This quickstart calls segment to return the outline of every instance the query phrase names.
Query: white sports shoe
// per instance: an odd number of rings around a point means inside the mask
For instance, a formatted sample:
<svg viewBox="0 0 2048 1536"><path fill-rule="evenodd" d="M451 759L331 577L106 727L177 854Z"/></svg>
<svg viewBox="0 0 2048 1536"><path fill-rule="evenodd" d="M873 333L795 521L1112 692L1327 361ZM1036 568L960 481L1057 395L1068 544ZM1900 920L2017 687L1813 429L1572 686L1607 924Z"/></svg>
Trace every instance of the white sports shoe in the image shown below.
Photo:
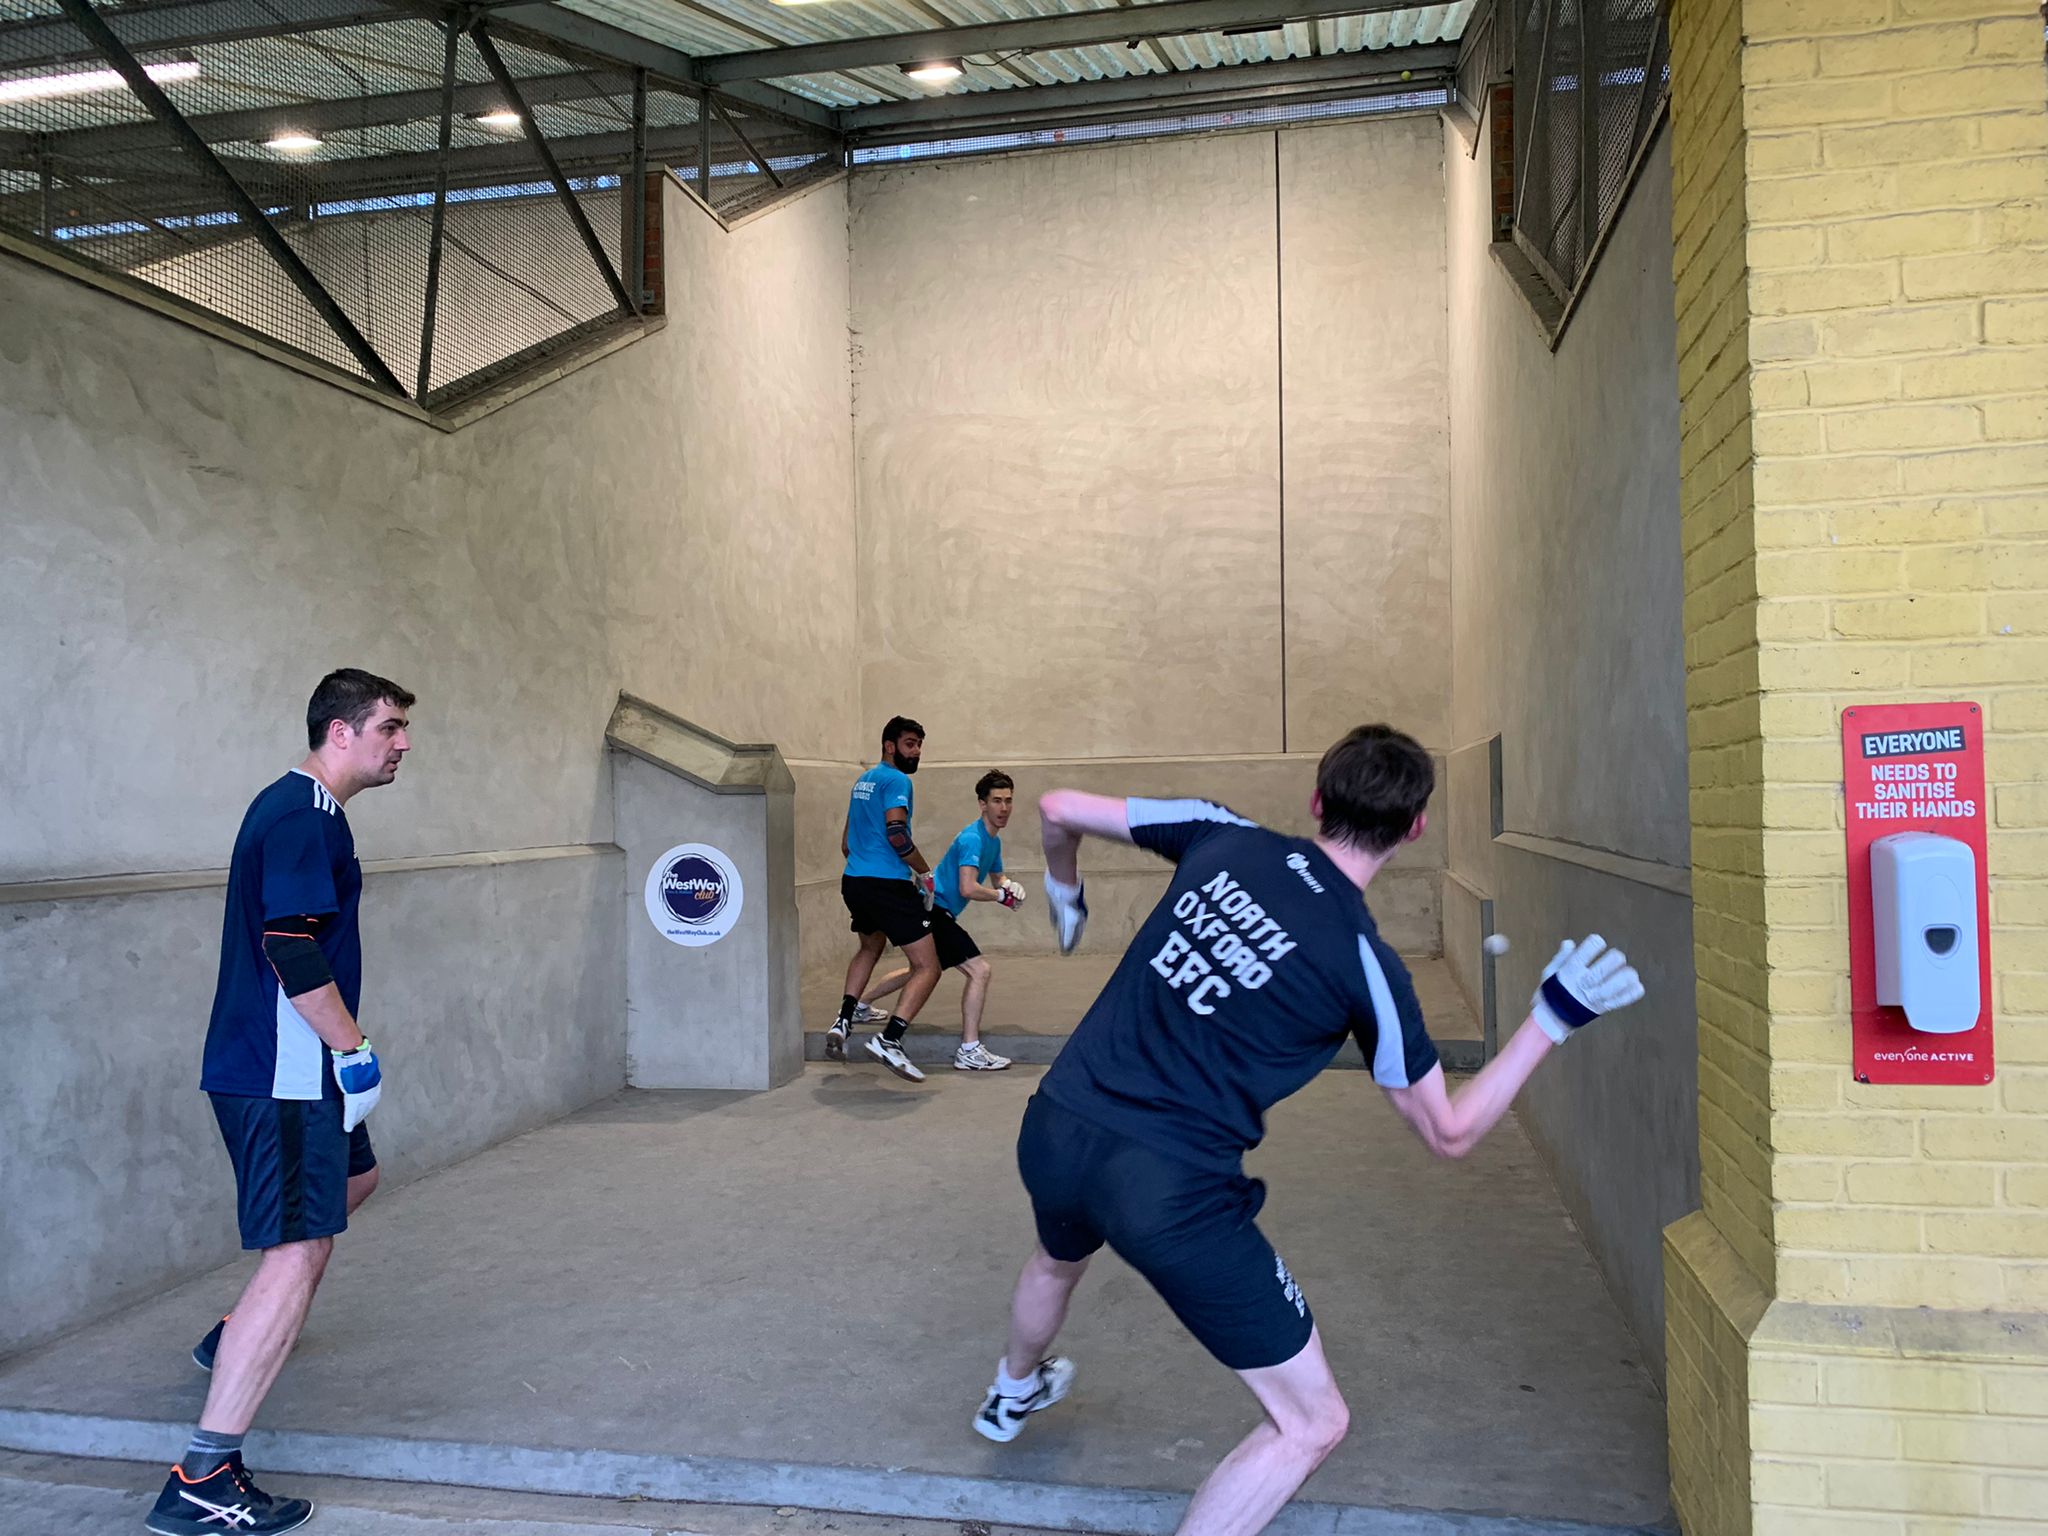
<svg viewBox="0 0 2048 1536"><path fill-rule="evenodd" d="M1005 1397L993 1383L973 1421L975 1431L991 1441L1007 1443L1017 1438L1029 1416L1053 1405L1065 1397L1070 1389L1075 1373L1074 1363L1063 1357L1048 1357L1037 1366L1031 1390L1021 1397Z"/></svg>
<svg viewBox="0 0 2048 1536"><path fill-rule="evenodd" d="M869 1037L865 1043L865 1050L899 1077L912 1082L923 1082L926 1075L911 1061L898 1044L877 1035Z"/></svg>
<svg viewBox="0 0 2048 1536"><path fill-rule="evenodd" d="M865 1003L857 1003L852 1019L855 1024L874 1025L886 1025L890 1016L888 1010Z"/></svg>
<svg viewBox="0 0 2048 1536"><path fill-rule="evenodd" d="M824 1044L824 1053L827 1060L843 1062L846 1060L846 1048L849 1032L845 1023L836 1019L826 1033Z"/></svg>
<svg viewBox="0 0 2048 1536"><path fill-rule="evenodd" d="M1011 1059L988 1051L980 1041L969 1044L963 1044L957 1049L953 1064L957 1071L1001 1071L1013 1065Z"/></svg>

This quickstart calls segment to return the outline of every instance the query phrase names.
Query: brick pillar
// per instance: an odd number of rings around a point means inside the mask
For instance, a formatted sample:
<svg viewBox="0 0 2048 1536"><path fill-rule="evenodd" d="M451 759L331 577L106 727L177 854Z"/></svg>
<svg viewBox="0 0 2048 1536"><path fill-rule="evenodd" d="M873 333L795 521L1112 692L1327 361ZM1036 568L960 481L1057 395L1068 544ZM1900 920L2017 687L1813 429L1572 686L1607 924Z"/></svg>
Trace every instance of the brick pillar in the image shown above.
<svg viewBox="0 0 2048 1536"><path fill-rule="evenodd" d="M1911 1536L2048 1530L2048 783L2048 76L2037 0L1672 0L1674 219L1700 1074L1702 1209L1665 1234L1673 1495L1688 1536ZM1849 704L1955 698L1986 705L1998 1081L1985 1089L1864 1087L1851 1081L1839 718Z"/></svg>

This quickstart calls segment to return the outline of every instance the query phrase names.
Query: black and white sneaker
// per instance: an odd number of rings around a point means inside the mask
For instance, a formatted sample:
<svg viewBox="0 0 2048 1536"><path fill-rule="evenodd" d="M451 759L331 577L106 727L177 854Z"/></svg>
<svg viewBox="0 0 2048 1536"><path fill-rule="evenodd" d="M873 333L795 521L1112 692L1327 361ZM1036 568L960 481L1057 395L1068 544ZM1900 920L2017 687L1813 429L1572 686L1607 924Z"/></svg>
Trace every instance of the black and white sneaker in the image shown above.
<svg viewBox="0 0 2048 1536"><path fill-rule="evenodd" d="M228 1318L224 1316L192 1350L192 1359L201 1370L210 1374L213 1370L217 1352Z"/></svg>
<svg viewBox="0 0 2048 1536"><path fill-rule="evenodd" d="M846 1019L836 1020L827 1031L824 1043L824 1053L827 1060L842 1062L847 1061L847 1044L850 1028Z"/></svg>
<svg viewBox="0 0 2048 1536"><path fill-rule="evenodd" d="M869 1036L865 1048L868 1053L879 1061L897 1076L911 1082L923 1082L926 1076L909 1058L899 1043L887 1040L884 1036Z"/></svg>
<svg viewBox="0 0 2048 1536"><path fill-rule="evenodd" d="M216 1536L225 1531L241 1536L272 1536L297 1529L310 1519L314 1506L305 1499L277 1499L257 1488L237 1452L204 1478L191 1479L175 1464L157 1501L145 1522L147 1529L162 1536Z"/></svg>
<svg viewBox="0 0 2048 1536"><path fill-rule="evenodd" d="M1035 1372L1031 1389L1022 1396L1006 1397L993 1383L973 1421L973 1430L992 1441L1006 1444L1018 1436L1030 1416L1052 1406L1068 1394L1075 1374L1074 1363L1063 1357L1050 1357L1041 1361Z"/></svg>

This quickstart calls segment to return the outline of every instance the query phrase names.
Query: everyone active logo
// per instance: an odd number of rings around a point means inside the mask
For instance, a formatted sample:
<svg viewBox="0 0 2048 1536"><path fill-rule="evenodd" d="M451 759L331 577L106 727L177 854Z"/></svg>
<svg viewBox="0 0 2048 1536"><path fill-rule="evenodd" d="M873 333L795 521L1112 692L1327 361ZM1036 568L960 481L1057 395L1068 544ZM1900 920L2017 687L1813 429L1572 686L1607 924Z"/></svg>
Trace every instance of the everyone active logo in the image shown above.
<svg viewBox="0 0 2048 1536"><path fill-rule="evenodd" d="M713 943L733 930L739 920L744 900L743 884L735 866L721 850L706 844L684 844L670 849L655 861L646 881L645 902L650 920L664 937L679 945L694 948Z"/></svg>

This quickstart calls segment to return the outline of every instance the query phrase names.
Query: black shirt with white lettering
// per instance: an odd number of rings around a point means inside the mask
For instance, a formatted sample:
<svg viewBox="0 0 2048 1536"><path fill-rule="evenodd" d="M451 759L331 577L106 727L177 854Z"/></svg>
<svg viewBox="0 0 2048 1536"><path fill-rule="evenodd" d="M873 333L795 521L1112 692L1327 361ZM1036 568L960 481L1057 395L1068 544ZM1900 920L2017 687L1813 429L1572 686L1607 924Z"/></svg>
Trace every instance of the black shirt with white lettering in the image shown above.
<svg viewBox="0 0 2048 1536"><path fill-rule="evenodd" d="M1178 863L1175 878L1042 1082L1041 1092L1079 1116L1187 1161L1230 1170L1263 1138L1265 1111L1303 1086L1330 1062L1347 1036L1355 1036L1377 1083L1389 1088L1411 1087L1439 1063L1404 964L1381 939L1359 890L1312 841L1272 832L1207 801L1131 799L1126 810L1135 843Z"/></svg>

